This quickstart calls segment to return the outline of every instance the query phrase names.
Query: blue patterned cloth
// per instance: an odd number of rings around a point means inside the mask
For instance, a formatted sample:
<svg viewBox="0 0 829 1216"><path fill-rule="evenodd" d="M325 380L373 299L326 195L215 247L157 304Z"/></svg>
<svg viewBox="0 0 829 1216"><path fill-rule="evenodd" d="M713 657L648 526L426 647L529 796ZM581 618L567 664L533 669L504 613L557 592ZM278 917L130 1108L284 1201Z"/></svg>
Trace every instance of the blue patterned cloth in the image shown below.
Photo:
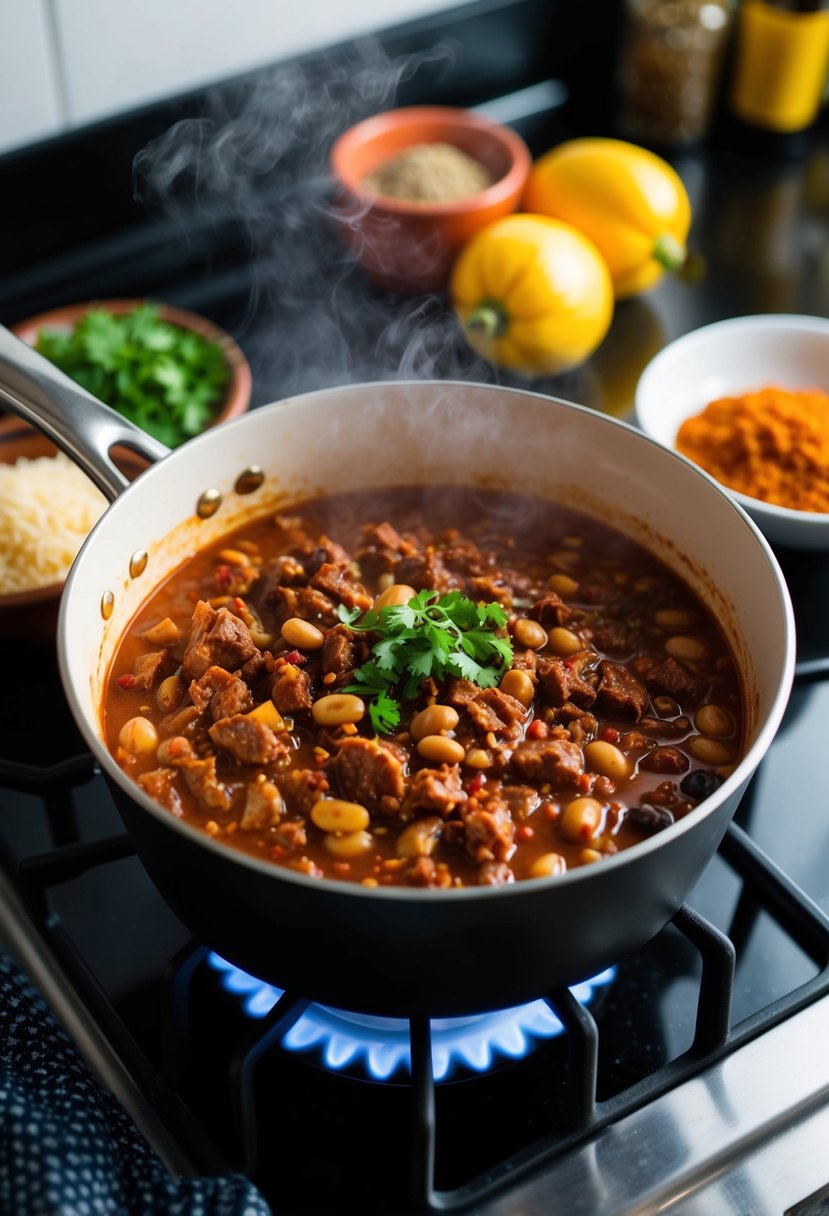
<svg viewBox="0 0 829 1216"><path fill-rule="evenodd" d="M254 1186L241 1176L173 1180L118 1101L100 1085L38 992L7 953L0 950L0 1213L4 1216L270 1216L270 1209Z"/></svg>

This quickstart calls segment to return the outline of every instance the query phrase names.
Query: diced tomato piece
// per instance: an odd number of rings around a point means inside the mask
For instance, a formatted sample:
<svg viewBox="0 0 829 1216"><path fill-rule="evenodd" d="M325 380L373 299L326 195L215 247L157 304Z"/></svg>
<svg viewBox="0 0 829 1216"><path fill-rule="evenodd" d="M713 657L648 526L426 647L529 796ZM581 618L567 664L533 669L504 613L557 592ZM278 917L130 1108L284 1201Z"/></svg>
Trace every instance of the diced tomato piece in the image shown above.
<svg viewBox="0 0 829 1216"><path fill-rule="evenodd" d="M549 728L546 723L539 719L535 719L528 728L526 733L528 738L535 740L546 739L549 735Z"/></svg>
<svg viewBox="0 0 829 1216"><path fill-rule="evenodd" d="M131 674L124 674L115 681L122 689L131 689L136 686L137 681L136 677Z"/></svg>
<svg viewBox="0 0 829 1216"><path fill-rule="evenodd" d="M227 564L216 566L214 574L214 579L217 592L223 594L228 592L232 584L233 578L231 569Z"/></svg>

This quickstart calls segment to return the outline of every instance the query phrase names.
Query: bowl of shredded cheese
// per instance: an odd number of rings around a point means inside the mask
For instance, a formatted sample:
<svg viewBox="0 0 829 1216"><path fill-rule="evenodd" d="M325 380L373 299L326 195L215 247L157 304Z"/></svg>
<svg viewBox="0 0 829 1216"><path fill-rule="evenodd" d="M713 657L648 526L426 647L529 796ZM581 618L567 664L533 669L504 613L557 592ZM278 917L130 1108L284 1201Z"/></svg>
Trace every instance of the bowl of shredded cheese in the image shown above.
<svg viewBox="0 0 829 1216"><path fill-rule="evenodd" d="M84 540L107 506L106 499L83 472L50 442L22 420L11 416L0 419L0 629L5 637L46 639L54 635L58 606L65 578ZM133 454L119 463L127 476L136 476L146 464Z"/></svg>
<svg viewBox="0 0 829 1216"><path fill-rule="evenodd" d="M769 314L728 319L697 329L670 343L649 362L636 387L635 421L645 433L696 463L727 489L775 545L798 549L829 550L829 318L792 314Z"/></svg>

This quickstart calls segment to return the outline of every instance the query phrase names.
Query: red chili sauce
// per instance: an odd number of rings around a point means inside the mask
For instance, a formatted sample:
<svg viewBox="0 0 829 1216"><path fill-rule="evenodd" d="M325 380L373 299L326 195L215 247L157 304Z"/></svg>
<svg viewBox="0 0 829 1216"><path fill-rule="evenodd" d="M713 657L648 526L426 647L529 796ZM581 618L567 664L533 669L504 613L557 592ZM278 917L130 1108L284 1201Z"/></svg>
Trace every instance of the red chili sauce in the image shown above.
<svg viewBox="0 0 829 1216"><path fill-rule="evenodd" d="M715 790L742 755L743 721L739 678L729 646L699 598L659 560L603 523L527 496L465 488L367 490L321 498L246 525L188 560L146 602L120 642L107 683L104 708L107 744L120 765L156 802L227 846L313 876L376 885L451 887L542 878L603 860L681 819ZM384 658L403 665L419 645L417 670L394 669L383 677L388 703L377 698L377 645L389 637L378 624L426 588L437 594L417 602L456 604L455 617L480 615L478 633L467 634L449 618L448 629L387 646ZM478 659L441 668L431 657L469 651ZM360 627L374 606L378 628Z"/></svg>

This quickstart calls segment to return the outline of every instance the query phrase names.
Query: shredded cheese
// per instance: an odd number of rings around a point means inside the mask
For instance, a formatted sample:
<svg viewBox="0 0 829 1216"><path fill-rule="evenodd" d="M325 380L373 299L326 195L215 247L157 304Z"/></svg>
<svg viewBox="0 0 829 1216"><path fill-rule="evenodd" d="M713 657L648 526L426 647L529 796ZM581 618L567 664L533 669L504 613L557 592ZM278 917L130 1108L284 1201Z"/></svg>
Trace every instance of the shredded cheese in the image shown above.
<svg viewBox="0 0 829 1216"><path fill-rule="evenodd" d="M63 580L85 538L106 507L106 499L79 468L62 452L53 457L20 458L13 464L0 463L0 593L5 594L41 588Z"/></svg>

